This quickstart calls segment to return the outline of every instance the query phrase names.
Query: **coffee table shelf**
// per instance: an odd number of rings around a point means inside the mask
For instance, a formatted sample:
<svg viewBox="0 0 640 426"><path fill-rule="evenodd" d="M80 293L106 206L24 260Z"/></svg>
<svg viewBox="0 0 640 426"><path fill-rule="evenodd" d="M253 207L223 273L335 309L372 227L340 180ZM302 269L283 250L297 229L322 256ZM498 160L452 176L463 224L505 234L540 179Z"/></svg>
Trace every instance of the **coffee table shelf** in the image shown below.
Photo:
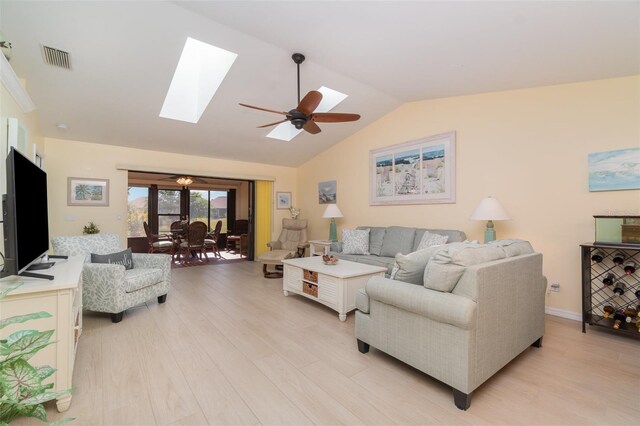
<svg viewBox="0 0 640 426"><path fill-rule="evenodd" d="M336 265L326 265L319 256L303 258L289 259L283 261L284 267L283 292L286 297L291 292L316 301L337 311L340 321L345 321L347 313L355 309L356 292L365 286L371 276L383 276L388 268L341 260Z"/></svg>

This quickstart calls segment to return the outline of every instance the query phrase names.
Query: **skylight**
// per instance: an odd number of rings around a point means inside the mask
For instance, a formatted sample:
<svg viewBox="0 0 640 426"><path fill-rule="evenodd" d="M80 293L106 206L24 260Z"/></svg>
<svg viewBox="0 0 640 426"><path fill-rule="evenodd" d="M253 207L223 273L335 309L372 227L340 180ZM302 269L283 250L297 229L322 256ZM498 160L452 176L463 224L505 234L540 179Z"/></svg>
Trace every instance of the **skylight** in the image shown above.
<svg viewBox="0 0 640 426"><path fill-rule="evenodd" d="M324 86L323 86L318 89L323 95L322 100L314 112L327 112L331 110L349 96ZM277 125L266 137L285 141L289 141L305 130L301 129L297 129L288 121Z"/></svg>
<svg viewBox="0 0 640 426"><path fill-rule="evenodd" d="M173 119L193 123L197 123L219 87L238 55L234 53L191 38L187 39L159 116L165 118Z"/></svg>

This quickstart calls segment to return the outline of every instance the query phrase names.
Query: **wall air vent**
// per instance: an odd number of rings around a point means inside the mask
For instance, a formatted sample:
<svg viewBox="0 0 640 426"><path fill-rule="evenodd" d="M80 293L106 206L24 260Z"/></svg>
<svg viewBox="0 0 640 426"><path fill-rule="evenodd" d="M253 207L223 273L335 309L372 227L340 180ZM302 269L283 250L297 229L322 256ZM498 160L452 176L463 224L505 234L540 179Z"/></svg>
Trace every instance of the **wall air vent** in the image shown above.
<svg viewBox="0 0 640 426"><path fill-rule="evenodd" d="M54 66L59 67L70 70L71 69L70 62L69 53L58 49L43 45L42 48L44 61L48 64Z"/></svg>

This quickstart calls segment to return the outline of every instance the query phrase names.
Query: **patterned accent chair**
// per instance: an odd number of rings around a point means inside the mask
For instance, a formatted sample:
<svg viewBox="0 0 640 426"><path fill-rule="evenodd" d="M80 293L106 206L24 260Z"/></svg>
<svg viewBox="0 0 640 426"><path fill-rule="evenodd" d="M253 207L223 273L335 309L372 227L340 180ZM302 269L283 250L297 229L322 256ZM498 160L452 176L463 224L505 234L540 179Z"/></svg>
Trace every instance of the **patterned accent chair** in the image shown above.
<svg viewBox="0 0 640 426"><path fill-rule="evenodd" d="M283 219L283 224L281 233L278 240L267 243L267 245L271 250L260 255L258 259L263 265L263 273L266 278L279 278L283 276L282 272L278 268L282 266L282 260L297 257L304 257L305 250L309 245L307 234L307 220L291 219ZM268 265L272 265L276 266L277 271L268 271Z"/></svg>
<svg viewBox="0 0 640 426"><path fill-rule="evenodd" d="M171 277L171 256L164 254L152 254L132 253L134 269L125 270L123 265L113 264L91 263L91 254L109 254L119 252L123 250L117 235L105 233L91 235L54 237L51 244L56 255L85 255L85 261L82 277L83 287L83 308L87 310L110 313L112 322L117 323L123 319L124 311L134 306L144 303L156 297L159 303L164 303L170 287Z"/></svg>

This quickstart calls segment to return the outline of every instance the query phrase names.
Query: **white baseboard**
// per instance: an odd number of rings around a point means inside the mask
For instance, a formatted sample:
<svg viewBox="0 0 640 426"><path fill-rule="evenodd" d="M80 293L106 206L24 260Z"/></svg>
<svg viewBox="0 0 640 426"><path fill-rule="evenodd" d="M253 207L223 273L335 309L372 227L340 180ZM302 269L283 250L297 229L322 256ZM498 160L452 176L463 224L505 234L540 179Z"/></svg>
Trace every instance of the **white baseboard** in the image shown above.
<svg viewBox="0 0 640 426"><path fill-rule="evenodd" d="M545 313L547 314L564 318L577 321L582 321L582 315L579 313L552 307L545 306Z"/></svg>

